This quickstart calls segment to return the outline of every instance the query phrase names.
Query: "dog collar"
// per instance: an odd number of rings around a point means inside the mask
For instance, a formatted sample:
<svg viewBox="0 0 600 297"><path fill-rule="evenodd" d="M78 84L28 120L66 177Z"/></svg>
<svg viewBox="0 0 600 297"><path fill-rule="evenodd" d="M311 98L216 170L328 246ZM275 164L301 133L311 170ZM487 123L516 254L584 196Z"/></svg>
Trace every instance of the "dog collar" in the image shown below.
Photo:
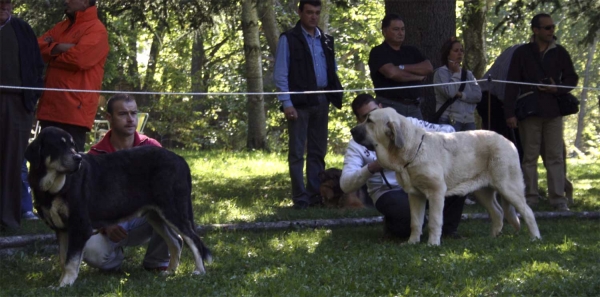
<svg viewBox="0 0 600 297"><path fill-rule="evenodd" d="M408 167L411 163L412 162L415 160L422 145L425 135L424 133L422 136L421 142L420 142L417 150L414 156L404 167L404 168Z"/></svg>

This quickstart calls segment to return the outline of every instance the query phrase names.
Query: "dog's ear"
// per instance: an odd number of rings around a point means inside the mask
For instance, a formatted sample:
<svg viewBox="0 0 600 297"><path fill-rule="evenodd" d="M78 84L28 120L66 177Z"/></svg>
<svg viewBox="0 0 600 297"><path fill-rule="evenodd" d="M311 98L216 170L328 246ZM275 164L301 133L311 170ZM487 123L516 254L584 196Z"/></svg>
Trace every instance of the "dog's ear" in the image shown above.
<svg viewBox="0 0 600 297"><path fill-rule="evenodd" d="M386 131L386 135L394 144L397 148L402 148L404 145L404 141L403 137L399 123L390 121L387 124L388 130Z"/></svg>
<svg viewBox="0 0 600 297"><path fill-rule="evenodd" d="M25 154L25 159L30 162L30 167L33 168L37 168L41 162L41 138L39 134L34 140L34 141L29 144L26 149Z"/></svg>

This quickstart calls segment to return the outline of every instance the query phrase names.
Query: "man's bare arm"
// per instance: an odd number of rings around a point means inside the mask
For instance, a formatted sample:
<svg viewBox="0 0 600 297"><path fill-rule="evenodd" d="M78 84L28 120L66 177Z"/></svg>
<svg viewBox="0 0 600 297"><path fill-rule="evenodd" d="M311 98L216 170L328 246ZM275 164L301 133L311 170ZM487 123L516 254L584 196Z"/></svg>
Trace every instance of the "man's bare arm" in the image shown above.
<svg viewBox="0 0 600 297"><path fill-rule="evenodd" d="M394 80L398 82L421 81L426 77L421 75L416 75L408 71L399 69L398 66L394 66L391 62L382 66L378 71L383 74L386 78Z"/></svg>

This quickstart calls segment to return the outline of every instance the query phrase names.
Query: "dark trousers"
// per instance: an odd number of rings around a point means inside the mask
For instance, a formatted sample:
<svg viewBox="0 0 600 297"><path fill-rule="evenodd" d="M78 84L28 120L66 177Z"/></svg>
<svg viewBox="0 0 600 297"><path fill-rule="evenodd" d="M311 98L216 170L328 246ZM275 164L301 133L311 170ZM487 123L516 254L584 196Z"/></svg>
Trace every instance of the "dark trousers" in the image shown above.
<svg viewBox="0 0 600 297"><path fill-rule="evenodd" d="M78 152L85 152L86 134L89 130L89 129L85 127L68 124L49 121L40 121L40 125L42 130L48 127L55 127L60 128L64 130L69 133L72 137Z"/></svg>
<svg viewBox="0 0 600 297"><path fill-rule="evenodd" d="M294 203L301 201L311 203L310 198L319 193L320 182L318 175L325 167L325 158L327 151L328 123L329 103L324 95L319 95L319 105L315 106L300 108L296 109L298 116L297 120L292 121L288 121L289 139L289 151L288 158L289 170L292 186L292 199ZM304 155L306 147L306 176L307 182L305 187L304 178Z"/></svg>
<svg viewBox="0 0 600 297"><path fill-rule="evenodd" d="M408 194L403 190L394 190L383 194L377 201L375 206L378 211L384 215L385 228L393 235L402 238L409 237L411 232L411 225L410 208ZM465 198L465 196L452 196L446 198L444 202L442 235L449 234L456 232L461 219Z"/></svg>
<svg viewBox="0 0 600 297"><path fill-rule="evenodd" d="M419 104L406 104L379 96L375 99L380 103L381 103L383 108L389 107L393 108L400 114L406 117L412 117L420 120L424 120L422 114Z"/></svg>
<svg viewBox="0 0 600 297"><path fill-rule="evenodd" d="M25 109L22 94L16 93L4 92L0 91L0 227L17 228L20 226L21 211L21 170L25 151L32 128L33 113Z"/></svg>
<svg viewBox="0 0 600 297"><path fill-rule="evenodd" d="M21 172L21 177L22 181L21 186L21 212L22 214L26 212L34 210L33 209L32 198L28 181L28 170L26 165L26 161L24 160L22 165Z"/></svg>

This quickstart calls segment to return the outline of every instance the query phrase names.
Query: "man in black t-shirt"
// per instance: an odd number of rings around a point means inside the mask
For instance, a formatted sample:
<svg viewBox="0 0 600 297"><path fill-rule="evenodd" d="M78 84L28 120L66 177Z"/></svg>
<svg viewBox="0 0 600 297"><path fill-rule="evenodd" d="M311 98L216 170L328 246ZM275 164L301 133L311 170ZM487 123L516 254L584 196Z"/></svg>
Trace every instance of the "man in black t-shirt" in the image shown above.
<svg viewBox="0 0 600 297"><path fill-rule="evenodd" d="M405 26L401 17L396 14L387 14L382 21L382 32L385 39L383 43L373 48L370 53L369 58L369 65L373 84L376 89L381 88L385 88L411 86L416 86L421 85L426 76L433 72L433 67L429 60L424 57L417 48L410 46L402 45L405 37ZM423 118L419 108L421 88L407 88L405 89L376 90L377 99L385 107L393 107L399 113L405 116L419 119Z"/></svg>

